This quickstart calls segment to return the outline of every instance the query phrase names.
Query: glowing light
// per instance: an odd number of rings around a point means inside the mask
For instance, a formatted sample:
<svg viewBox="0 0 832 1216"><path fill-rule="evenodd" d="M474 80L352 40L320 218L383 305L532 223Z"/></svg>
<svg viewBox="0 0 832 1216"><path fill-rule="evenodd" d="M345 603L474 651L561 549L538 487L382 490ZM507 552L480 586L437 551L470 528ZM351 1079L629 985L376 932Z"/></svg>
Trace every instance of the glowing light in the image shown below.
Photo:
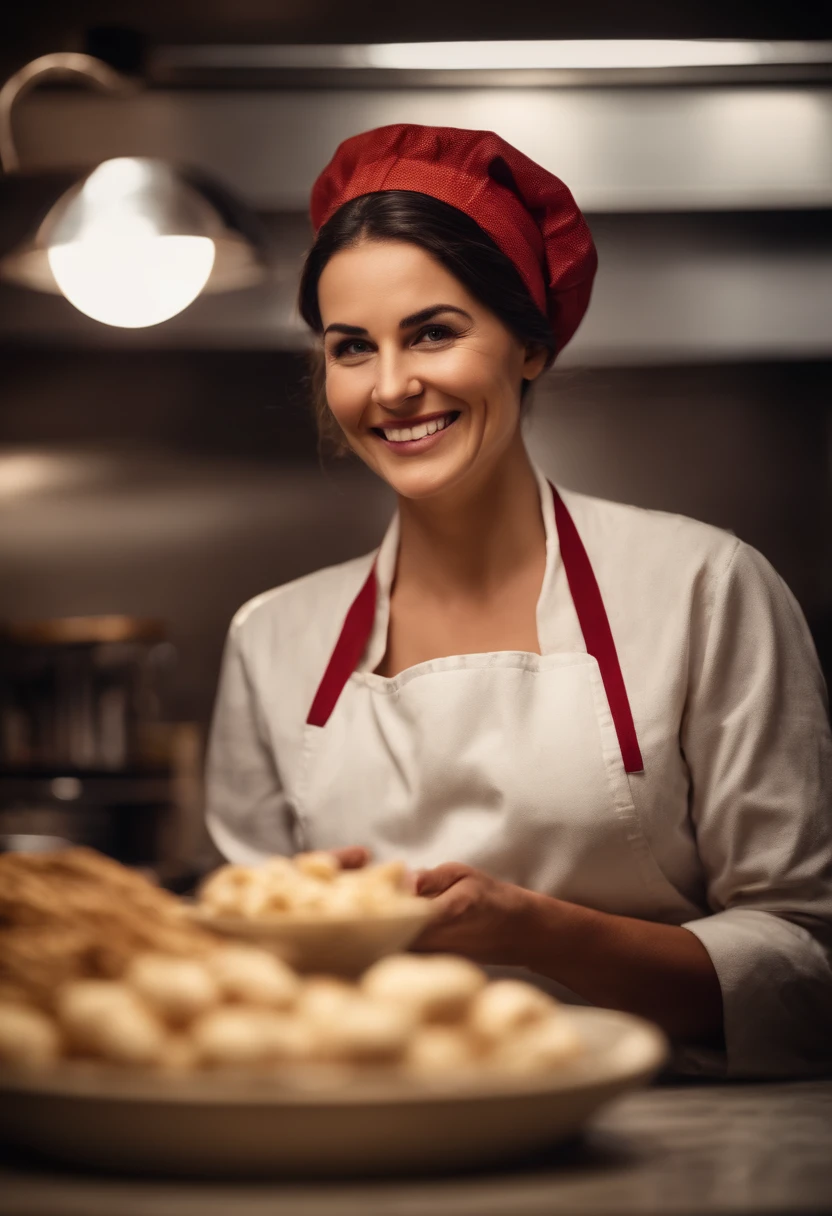
<svg viewBox="0 0 832 1216"><path fill-rule="evenodd" d="M153 225L134 215L119 219L117 215L108 215L84 239L50 247L48 253L50 267L60 289L74 307L99 322L122 328L137 328L155 325L171 318L191 304L205 286L214 264L215 244L210 238L195 236L154 234Z"/></svg>
<svg viewBox="0 0 832 1216"><path fill-rule="evenodd" d="M560 69L569 70L664 68L754 64L766 61L766 45L747 41L647 39L631 40L598 40L484 41L384 44L355 48L366 66L395 69L458 70Z"/></svg>
<svg viewBox="0 0 832 1216"><path fill-rule="evenodd" d="M90 203L101 205L118 203L131 194L136 194L152 185L152 179L145 164L140 159L122 157L107 160L98 166L89 176L84 185L84 196Z"/></svg>

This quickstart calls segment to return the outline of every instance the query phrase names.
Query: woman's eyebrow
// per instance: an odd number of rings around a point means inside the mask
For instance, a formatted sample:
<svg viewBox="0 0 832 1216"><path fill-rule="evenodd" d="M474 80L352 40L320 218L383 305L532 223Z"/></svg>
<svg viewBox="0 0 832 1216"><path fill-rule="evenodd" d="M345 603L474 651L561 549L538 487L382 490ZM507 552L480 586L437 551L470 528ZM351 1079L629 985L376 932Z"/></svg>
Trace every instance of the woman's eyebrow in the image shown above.
<svg viewBox="0 0 832 1216"><path fill-rule="evenodd" d="M447 304L436 304L421 310L402 319L399 323L399 329L406 329L427 322L442 313L450 312L455 313L470 321L474 319L465 311L455 306ZM340 323L332 323L324 330L324 336L332 331L350 336L366 336L368 332L366 328Z"/></svg>
<svg viewBox="0 0 832 1216"><path fill-rule="evenodd" d="M362 327L353 326L341 323L332 323L324 331L324 336L331 332L336 332L345 334L351 336L362 336L366 335L368 331Z"/></svg>
<svg viewBox="0 0 832 1216"><path fill-rule="evenodd" d="M449 312L455 313L473 322L473 318L464 310L455 306L447 304L436 304L421 310L402 319L399 323L399 328L404 329L421 324L430 320L439 314Z"/></svg>

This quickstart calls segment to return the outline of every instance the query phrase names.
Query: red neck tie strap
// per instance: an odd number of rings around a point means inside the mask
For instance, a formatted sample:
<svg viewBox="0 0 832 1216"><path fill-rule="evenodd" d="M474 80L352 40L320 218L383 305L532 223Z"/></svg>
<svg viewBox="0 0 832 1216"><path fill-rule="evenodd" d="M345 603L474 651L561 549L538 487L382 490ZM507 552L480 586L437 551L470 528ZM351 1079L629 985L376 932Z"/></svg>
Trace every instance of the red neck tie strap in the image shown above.
<svg viewBox="0 0 832 1216"><path fill-rule="evenodd" d="M570 590L588 653L597 660L613 720L626 773L641 773L644 767L631 710L608 618L594 572L583 544L569 512L555 487L551 485L561 554Z"/></svg>
<svg viewBox="0 0 832 1216"><path fill-rule="evenodd" d="M307 724L320 727L325 726L349 677L356 669L372 631L375 615L377 592L376 567L374 562L369 574L348 612L338 640L314 699L307 720Z"/></svg>

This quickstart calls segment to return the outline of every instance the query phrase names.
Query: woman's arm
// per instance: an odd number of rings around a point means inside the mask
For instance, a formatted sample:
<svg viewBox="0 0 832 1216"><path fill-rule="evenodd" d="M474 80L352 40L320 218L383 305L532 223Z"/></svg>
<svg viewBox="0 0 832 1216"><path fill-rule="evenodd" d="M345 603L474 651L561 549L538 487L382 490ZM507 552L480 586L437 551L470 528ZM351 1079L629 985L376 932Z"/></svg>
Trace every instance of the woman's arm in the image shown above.
<svg viewBox="0 0 832 1216"><path fill-rule="evenodd" d="M722 1034L722 999L719 981L708 952L695 935L686 929L598 911L506 884L470 867L450 863L419 875L417 891L435 900L435 919L417 943L419 950L454 950L483 963L522 966L556 981L591 1003L638 1014L656 1022L671 1037L679 1041L718 1042Z"/></svg>
<svg viewBox="0 0 832 1216"><path fill-rule="evenodd" d="M526 967L557 980L591 1003L638 1014L655 1021L670 1037L681 1041L720 1042L723 1034L722 996L718 976L706 949L694 934L683 928L606 913L536 895L528 937Z"/></svg>
<svg viewBox="0 0 832 1216"><path fill-rule="evenodd" d="M250 674L242 639L234 619L227 637L213 716L206 765L206 824L215 845L227 860L243 864L257 864L272 854L292 855L296 848L291 815L268 738L267 728Z"/></svg>

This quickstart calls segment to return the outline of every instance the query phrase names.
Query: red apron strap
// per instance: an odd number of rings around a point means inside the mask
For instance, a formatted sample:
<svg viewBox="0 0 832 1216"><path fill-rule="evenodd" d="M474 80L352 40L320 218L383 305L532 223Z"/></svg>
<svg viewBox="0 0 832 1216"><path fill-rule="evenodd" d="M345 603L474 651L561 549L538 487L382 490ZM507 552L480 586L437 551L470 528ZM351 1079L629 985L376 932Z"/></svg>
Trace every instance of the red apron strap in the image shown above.
<svg viewBox="0 0 832 1216"><path fill-rule="evenodd" d="M326 724L346 683L356 668L371 634L375 616L377 589L375 561L366 580L349 610L340 635L314 699L307 720L307 724L322 727Z"/></svg>
<svg viewBox="0 0 832 1216"><path fill-rule="evenodd" d="M588 653L595 658L598 663L616 731L626 773L643 772L643 763L629 701L607 615L593 569L572 517L555 487L551 485L560 548L568 583Z"/></svg>

